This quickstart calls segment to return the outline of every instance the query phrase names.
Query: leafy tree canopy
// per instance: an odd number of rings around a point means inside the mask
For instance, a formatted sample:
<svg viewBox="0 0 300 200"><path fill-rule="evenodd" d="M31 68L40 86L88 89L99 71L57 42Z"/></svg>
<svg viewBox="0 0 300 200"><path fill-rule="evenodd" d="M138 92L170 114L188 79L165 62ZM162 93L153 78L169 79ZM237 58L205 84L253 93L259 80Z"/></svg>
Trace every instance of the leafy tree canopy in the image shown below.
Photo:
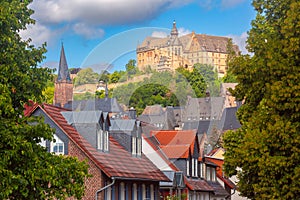
<svg viewBox="0 0 300 200"><path fill-rule="evenodd" d="M248 45L248 50L253 53L252 57L246 55L235 58L231 61L232 71L239 83L233 94L240 100L245 101L238 114L242 126L240 130L226 133L224 139L226 151L225 156L225 170L228 175L237 175L240 180L238 185L241 194L251 199L297 199L300 195L300 164L300 89L299 81L300 71L300 2L296 0L253 0L252 4L257 12L256 18L252 23L252 27L249 32Z"/></svg>
<svg viewBox="0 0 300 200"><path fill-rule="evenodd" d="M85 84L88 84L97 83L101 77L100 76L98 73L94 72L92 68L84 68L86 69L82 69L78 72L76 77L74 81L74 85L77 86ZM107 80L106 79L106 74L103 73L103 79Z"/></svg>
<svg viewBox="0 0 300 200"><path fill-rule="evenodd" d="M25 29L28 24L35 23L29 16L34 12L27 7L31 1L24 1L12 0L8 1L0 0L0 42L1 46L0 59L0 153L0 178L1 182L0 187L0 199L52 199L50 198L62 199L73 196L80 199L84 191L84 179L87 174L87 165L72 157L68 157L56 156L47 152L46 149L39 145L42 139L52 140L54 131L39 118L33 117L25 117L23 113L24 109L24 104L30 100L40 101L43 99L42 92L47 85L47 81L52 79L50 69L37 67L37 63L41 62L44 57L43 55L46 51L45 46L37 48L30 44L30 40L26 41L22 40L18 31Z"/></svg>

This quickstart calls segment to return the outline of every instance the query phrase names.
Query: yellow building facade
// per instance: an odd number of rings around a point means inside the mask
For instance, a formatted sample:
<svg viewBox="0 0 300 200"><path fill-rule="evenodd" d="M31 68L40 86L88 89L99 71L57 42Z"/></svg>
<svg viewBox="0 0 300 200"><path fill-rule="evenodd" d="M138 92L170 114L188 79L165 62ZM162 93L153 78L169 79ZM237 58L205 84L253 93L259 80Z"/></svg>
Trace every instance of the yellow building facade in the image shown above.
<svg viewBox="0 0 300 200"><path fill-rule="evenodd" d="M170 34L167 38L148 37L138 46L136 51L137 57L137 67L143 71L148 68L158 71L173 71L179 67L184 67L191 70L196 63L212 65L216 68L220 76L225 76L227 68L226 59L228 54L227 47L230 37L212 36L204 34L197 34L193 32L187 35L179 36L175 20ZM239 49L237 45L233 45L234 51L239 52Z"/></svg>

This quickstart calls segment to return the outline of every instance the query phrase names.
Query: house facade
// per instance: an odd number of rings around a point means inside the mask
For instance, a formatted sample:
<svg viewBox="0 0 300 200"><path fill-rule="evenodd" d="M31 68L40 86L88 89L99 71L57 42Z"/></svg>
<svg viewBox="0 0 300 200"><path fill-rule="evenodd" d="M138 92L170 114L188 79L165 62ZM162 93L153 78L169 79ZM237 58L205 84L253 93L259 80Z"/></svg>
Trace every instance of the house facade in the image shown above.
<svg viewBox="0 0 300 200"><path fill-rule="evenodd" d="M159 200L159 182L164 181L168 182L169 180L147 157L140 152L130 152L123 147L114 137L110 135L109 128L111 124L107 113L100 111L91 111L75 112L51 105L45 104L41 105L35 105L26 109L27 115L39 116L43 116L45 122L55 129L54 137L56 141L44 141L40 144L45 146L49 152L69 156L74 156L81 160L86 160L89 166L89 174L93 175L85 180L85 194L83 199L87 200L98 199L104 200L115 199L132 199L137 200L148 199Z"/></svg>
<svg viewBox="0 0 300 200"><path fill-rule="evenodd" d="M173 165L174 165L178 172L182 172L184 183L184 187L180 188L179 192L180 196L184 199L198 200L199 199L208 200L212 199L221 200L225 200L229 193L217 182L216 169L217 166L212 163L205 163L200 156L199 142L196 130L190 130L182 131L178 130L170 131L158 130L160 131L151 131L151 137L147 140L156 148L156 152L161 152L168 160ZM184 194L183 196L180 194ZM178 189L177 192L178 195Z"/></svg>

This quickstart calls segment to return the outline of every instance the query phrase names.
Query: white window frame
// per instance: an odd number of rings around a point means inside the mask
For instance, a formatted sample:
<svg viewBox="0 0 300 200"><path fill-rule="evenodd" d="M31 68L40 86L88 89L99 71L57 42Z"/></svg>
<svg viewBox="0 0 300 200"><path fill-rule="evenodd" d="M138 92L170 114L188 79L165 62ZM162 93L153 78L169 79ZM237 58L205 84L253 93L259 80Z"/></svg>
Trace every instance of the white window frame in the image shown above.
<svg viewBox="0 0 300 200"><path fill-rule="evenodd" d="M57 155L64 155L64 147L65 149L64 144L64 142L56 135L54 135L55 142L53 141L51 141L50 146L50 152L55 153ZM58 151L54 151L54 148L58 145L56 144L61 144L62 146L62 151L60 151L59 145L58 147Z"/></svg>
<svg viewBox="0 0 300 200"><path fill-rule="evenodd" d="M109 135L108 131L104 131L104 135L103 139L104 143L104 149L102 149L106 152L110 151L109 150Z"/></svg>
<svg viewBox="0 0 300 200"><path fill-rule="evenodd" d="M99 150L103 150L103 130L99 130L97 133L97 149Z"/></svg>
<svg viewBox="0 0 300 200"><path fill-rule="evenodd" d="M137 138L136 137L132 137L132 155L136 155L137 151L136 146L136 144L137 140L136 142Z"/></svg>
<svg viewBox="0 0 300 200"><path fill-rule="evenodd" d="M142 152L142 139L141 138L137 138L137 149L136 147L137 151L137 156L141 156Z"/></svg>
<svg viewBox="0 0 300 200"><path fill-rule="evenodd" d="M196 158L194 158L195 162L194 160L195 168L195 177L198 177L198 159Z"/></svg>
<svg viewBox="0 0 300 200"><path fill-rule="evenodd" d="M97 149L102 151L104 152L108 152L109 150L109 135L108 131L99 130L97 133Z"/></svg>
<svg viewBox="0 0 300 200"><path fill-rule="evenodd" d="M195 167L194 158L192 158L192 177L196 176L195 175L195 170L194 165Z"/></svg>
<svg viewBox="0 0 300 200"><path fill-rule="evenodd" d="M200 172L200 178L201 178L205 177L203 175L203 164L204 163L200 162L200 170L199 168Z"/></svg>
<svg viewBox="0 0 300 200"><path fill-rule="evenodd" d="M189 169L190 168L189 163L189 158L187 158L187 163L186 172L187 176L190 176Z"/></svg>

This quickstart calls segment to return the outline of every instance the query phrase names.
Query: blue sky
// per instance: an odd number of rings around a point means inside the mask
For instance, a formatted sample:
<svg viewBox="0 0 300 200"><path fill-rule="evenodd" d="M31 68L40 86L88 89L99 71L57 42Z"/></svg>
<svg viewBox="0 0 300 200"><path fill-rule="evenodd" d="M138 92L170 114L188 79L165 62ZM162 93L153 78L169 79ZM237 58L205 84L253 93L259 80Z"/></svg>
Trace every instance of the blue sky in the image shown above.
<svg viewBox="0 0 300 200"><path fill-rule="evenodd" d="M30 6L35 12L32 17L36 20L36 24L29 26L27 30L20 32L23 38L32 38L32 43L40 46L43 42L47 42L47 49L46 58L41 65L47 66L53 68L57 68L59 60L59 56L62 42L63 42L69 68L72 67L93 67L95 71L102 69L109 69L109 71L124 69L124 66L130 58L135 59L135 47L148 35L163 37L168 34L172 25L174 19L180 34L186 34L194 31L197 33L232 37L235 43L239 45L243 53L246 53L245 46L245 41L247 37L247 32L251 27L251 22L255 17L255 13L251 4L250 0L136 0L34 0Z"/></svg>

